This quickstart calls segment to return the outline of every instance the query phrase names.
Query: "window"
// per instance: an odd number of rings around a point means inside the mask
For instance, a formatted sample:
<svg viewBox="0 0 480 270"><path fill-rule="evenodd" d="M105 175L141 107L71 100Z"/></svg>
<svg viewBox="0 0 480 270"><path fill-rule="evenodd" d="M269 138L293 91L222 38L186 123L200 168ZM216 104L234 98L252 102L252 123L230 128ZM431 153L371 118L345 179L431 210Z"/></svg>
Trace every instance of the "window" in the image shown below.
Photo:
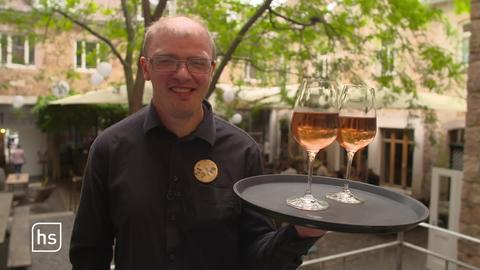
<svg viewBox="0 0 480 270"><path fill-rule="evenodd" d="M329 76L330 68L330 57L327 55L320 55L319 54L317 62L318 61L316 66L317 74L321 74L322 79L323 78L327 78Z"/></svg>
<svg viewBox="0 0 480 270"><path fill-rule="evenodd" d="M412 184L413 166L414 138L414 134L412 129L382 129L382 166L383 170L381 176L382 181L387 185L400 186L404 189L410 188Z"/></svg>
<svg viewBox="0 0 480 270"><path fill-rule="evenodd" d="M471 32L470 29L470 23L465 23L462 28L463 30L461 48L461 61L466 65L468 65L469 61L469 44Z"/></svg>
<svg viewBox="0 0 480 270"><path fill-rule="evenodd" d="M253 66L250 62L246 62L244 68L244 77L246 81L250 81L256 79L256 71L257 73L255 66Z"/></svg>
<svg viewBox="0 0 480 270"><path fill-rule="evenodd" d="M379 58L381 65L381 75L384 76L392 76L394 75L394 71L395 63L394 65L395 50L388 46L384 46L382 50L379 53Z"/></svg>
<svg viewBox="0 0 480 270"><path fill-rule="evenodd" d="M78 69L92 69L96 68L97 64L102 61L106 60L108 52L106 45L101 44L97 42L85 41L76 41L76 48L75 67Z"/></svg>
<svg viewBox="0 0 480 270"><path fill-rule="evenodd" d="M35 53L35 41L33 36L15 35L4 34L0 34L0 63L7 65L34 65Z"/></svg>
<svg viewBox="0 0 480 270"><path fill-rule="evenodd" d="M463 129L453 129L448 132L449 143L450 153L450 168L458 170L463 170L463 159L465 139L465 130Z"/></svg>

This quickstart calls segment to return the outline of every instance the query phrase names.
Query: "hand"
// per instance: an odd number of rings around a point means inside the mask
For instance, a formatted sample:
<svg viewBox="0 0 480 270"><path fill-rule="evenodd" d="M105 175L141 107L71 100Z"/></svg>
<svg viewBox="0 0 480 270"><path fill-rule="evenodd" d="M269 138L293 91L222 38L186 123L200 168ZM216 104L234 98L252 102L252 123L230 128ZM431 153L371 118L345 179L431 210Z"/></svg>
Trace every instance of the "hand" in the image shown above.
<svg viewBox="0 0 480 270"><path fill-rule="evenodd" d="M295 228L299 237L301 238L318 237L322 237L328 231L323 231L325 230L311 228L297 225L294 225Z"/></svg>

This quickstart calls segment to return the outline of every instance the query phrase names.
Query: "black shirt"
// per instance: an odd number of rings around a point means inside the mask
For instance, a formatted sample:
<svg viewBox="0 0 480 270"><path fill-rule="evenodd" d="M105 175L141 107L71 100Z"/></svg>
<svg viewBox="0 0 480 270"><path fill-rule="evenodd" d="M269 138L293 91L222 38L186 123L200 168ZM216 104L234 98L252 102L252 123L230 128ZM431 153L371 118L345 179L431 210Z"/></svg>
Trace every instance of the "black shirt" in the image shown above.
<svg viewBox="0 0 480 270"><path fill-rule="evenodd" d="M234 183L240 179L262 173L261 154L255 141L242 130L213 115L210 104L204 102L204 118L195 131L187 137L178 138L162 125L153 106L149 106L104 131L95 141L91 148L84 177L80 203L73 229L70 250L70 258L74 269L91 270L108 269L112 258L112 248L115 239L115 264L117 270L172 269L294 269L301 263L300 255L306 252L316 239L298 239L293 226L286 226L277 231L273 229L270 221L262 215L244 208L232 189ZM213 182L203 183L197 180L193 167L200 160L211 160L218 166L218 174Z"/></svg>

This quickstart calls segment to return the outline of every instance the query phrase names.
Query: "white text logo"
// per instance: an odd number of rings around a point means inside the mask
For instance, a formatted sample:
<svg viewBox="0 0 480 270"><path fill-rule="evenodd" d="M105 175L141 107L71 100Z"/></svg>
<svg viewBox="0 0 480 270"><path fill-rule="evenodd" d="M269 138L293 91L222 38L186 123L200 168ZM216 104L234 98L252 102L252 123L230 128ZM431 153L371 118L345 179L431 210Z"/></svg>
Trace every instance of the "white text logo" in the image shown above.
<svg viewBox="0 0 480 270"><path fill-rule="evenodd" d="M57 252L61 249L62 243L62 224L59 222L38 222L34 224L33 223L31 237L32 252Z"/></svg>

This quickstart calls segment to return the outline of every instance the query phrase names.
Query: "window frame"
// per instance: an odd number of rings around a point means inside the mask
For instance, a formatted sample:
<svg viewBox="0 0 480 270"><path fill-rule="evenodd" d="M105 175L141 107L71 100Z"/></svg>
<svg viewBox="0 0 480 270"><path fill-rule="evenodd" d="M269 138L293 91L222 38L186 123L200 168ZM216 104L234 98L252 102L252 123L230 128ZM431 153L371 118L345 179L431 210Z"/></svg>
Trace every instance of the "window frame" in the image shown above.
<svg viewBox="0 0 480 270"><path fill-rule="evenodd" d="M32 39L28 35L22 34L0 33L0 65L4 66L8 68L36 68L36 45L34 39L32 45L30 44ZM23 63L16 63L12 62L13 60L13 37L18 37L23 38ZM6 49L4 49L1 41L5 35L6 39ZM33 51L33 56L31 56L31 51Z"/></svg>
<svg viewBox="0 0 480 270"><path fill-rule="evenodd" d="M75 71L86 72L93 72L96 70L96 66L101 62L103 61L101 58L101 42L97 41L94 41L86 39L76 39L74 45L73 63ZM87 57L86 44L88 43L94 43L95 45L96 57L95 62L95 66L93 67L87 67ZM82 45L81 52L81 62L80 66L78 66L77 55L78 48L78 44L80 41Z"/></svg>
<svg viewBox="0 0 480 270"><path fill-rule="evenodd" d="M380 135L381 133L381 166L382 168L380 176L382 185L399 187L405 190L411 189L413 186L413 163L414 155L413 151L410 158L409 147L415 148L415 133L413 129L405 128L381 128ZM395 169L396 147L398 143L401 147L401 152L400 185L395 183ZM386 143L389 148L389 156L390 156L388 164L387 163L387 155ZM396 132L402 132L401 137L396 137ZM411 177L410 185L408 185L408 178ZM387 132L390 132L390 136L387 138ZM389 175L386 175L387 169L388 166ZM407 176L410 171L411 175ZM410 163L411 167L409 168Z"/></svg>
<svg viewBox="0 0 480 270"><path fill-rule="evenodd" d="M257 80L258 75L257 74L257 70L255 66L249 61L245 61L244 68L244 80L247 82L256 82Z"/></svg>
<svg viewBox="0 0 480 270"><path fill-rule="evenodd" d="M462 30L459 55L459 59L463 65L464 63L467 67L469 63L470 43L471 30L470 21L466 21L468 22L463 22L460 26Z"/></svg>

